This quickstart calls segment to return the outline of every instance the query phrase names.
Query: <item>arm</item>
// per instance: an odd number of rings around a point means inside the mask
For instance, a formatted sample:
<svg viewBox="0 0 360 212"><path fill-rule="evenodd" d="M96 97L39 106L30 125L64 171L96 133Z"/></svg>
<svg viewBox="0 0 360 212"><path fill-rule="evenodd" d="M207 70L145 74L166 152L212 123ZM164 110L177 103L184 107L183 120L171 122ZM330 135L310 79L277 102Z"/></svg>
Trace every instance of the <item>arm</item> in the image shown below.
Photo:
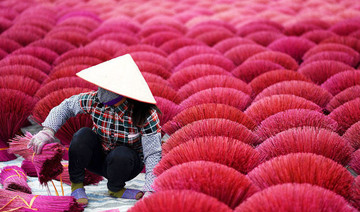
<svg viewBox="0 0 360 212"><path fill-rule="evenodd" d="M150 135L146 135L142 137L142 143L144 155L144 160L146 172L145 179L145 184L143 188L143 191L153 191L152 187L150 186L152 185L155 178L156 178L153 172L154 167L157 165L161 158L161 133L155 133Z"/></svg>
<svg viewBox="0 0 360 212"><path fill-rule="evenodd" d="M154 167L157 165L161 158L161 128L157 113L154 109L151 114L148 118L141 130L142 136L142 144L144 156L144 162L146 171L145 180L145 184L142 191L153 191L151 186L155 178L156 178L153 172Z"/></svg>
<svg viewBox="0 0 360 212"><path fill-rule="evenodd" d="M45 144L54 142L55 140L54 134L70 117L75 116L80 113L84 113L80 106L80 95L76 95L64 100L62 103L52 109L45 120L42 124L44 128L39 132L33 136L28 145L28 148L32 148L36 154L40 154L42 149Z"/></svg>
<svg viewBox="0 0 360 212"><path fill-rule="evenodd" d="M70 97L70 98L65 99L62 103L52 109L45 120L42 124L43 126L51 129L55 132L59 130L64 123L70 118L76 116L77 114L84 113L84 112L80 106L80 101L81 95L79 94L80 95L75 95Z"/></svg>

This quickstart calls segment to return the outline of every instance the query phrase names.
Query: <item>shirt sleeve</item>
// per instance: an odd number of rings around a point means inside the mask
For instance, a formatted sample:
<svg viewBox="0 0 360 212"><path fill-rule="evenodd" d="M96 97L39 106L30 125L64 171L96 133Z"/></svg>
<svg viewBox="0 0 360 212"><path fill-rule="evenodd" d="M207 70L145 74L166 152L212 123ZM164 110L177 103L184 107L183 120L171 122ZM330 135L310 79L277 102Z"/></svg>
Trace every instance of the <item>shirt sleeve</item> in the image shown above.
<svg viewBox="0 0 360 212"><path fill-rule="evenodd" d="M152 109L149 116L148 117L142 126L140 132L143 135L158 133L162 132L161 131L160 121L156 110L154 109Z"/></svg>
<svg viewBox="0 0 360 212"><path fill-rule="evenodd" d="M59 130L64 123L70 118L76 116L76 115L81 113L85 113L85 111L81 108L80 104L80 100L83 96L85 94L77 94L79 95L74 95L64 100L57 106L52 109L45 120L42 124L42 126L50 128L54 130L55 132Z"/></svg>
<svg viewBox="0 0 360 212"><path fill-rule="evenodd" d="M146 172L145 177L145 184L143 188L143 191L154 191L152 187L153 182L156 177L153 173L153 171L154 167L158 164L161 158L161 133L154 133L156 134L147 135L142 137L142 142L144 157L145 168Z"/></svg>
<svg viewBox="0 0 360 212"><path fill-rule="evenodd" d="M78 99L81 109L86 113L91 113L91 112L96 106L99 102L97 98L97 91L93 91L93 92L84 93L80 94L79 99Z"/></svg>
<svg viewBox="0 0 360 212"><path fill-rule="evenodd" d="M157 165L161 158L161 151L162 153L161 144L161 128L159 119L156 110L152 110L151 114L149 116L141 129L142 139L141 139L144 156L144 162L146 171L145 178L145 184L142 191L154 191L151 186L155 178L156 178L153 172L154 167Z"/></svg>

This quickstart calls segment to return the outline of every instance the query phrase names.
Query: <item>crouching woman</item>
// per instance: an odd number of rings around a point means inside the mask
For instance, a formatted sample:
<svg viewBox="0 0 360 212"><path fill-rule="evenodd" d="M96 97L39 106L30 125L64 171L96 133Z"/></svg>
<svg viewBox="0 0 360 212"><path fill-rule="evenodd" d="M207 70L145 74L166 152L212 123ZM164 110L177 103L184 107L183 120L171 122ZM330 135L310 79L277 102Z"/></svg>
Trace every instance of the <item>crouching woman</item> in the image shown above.
<svg viewBox="0 0 360 212"><path fill-rule="evenodd" d="M161 128L158 116L160 112L156 105L156 102L146 82L131 56L127 54L78 72L77 76L98 86L98 90L73 96L65 100L50 111L46 119L42 124L43 129L35 135L28 145L38 154L46 143L55 142L54 134L68 119L82 113L90 114L93 122L93 128L82 128L74 134L69 147L69 172L71 184L71 194L78 202L84 206L88 205L88 200L83 183L86 169L102 176L108 180L107 185L109 195L113 197L132 199L140 199L144 194L149 195L153 190L151 186L155 177L153 173L154 167L161 159ZM141 190L125 188L126 182L136 177L142 170L144 166L146 170L145 179L145 184Z"/></svg>

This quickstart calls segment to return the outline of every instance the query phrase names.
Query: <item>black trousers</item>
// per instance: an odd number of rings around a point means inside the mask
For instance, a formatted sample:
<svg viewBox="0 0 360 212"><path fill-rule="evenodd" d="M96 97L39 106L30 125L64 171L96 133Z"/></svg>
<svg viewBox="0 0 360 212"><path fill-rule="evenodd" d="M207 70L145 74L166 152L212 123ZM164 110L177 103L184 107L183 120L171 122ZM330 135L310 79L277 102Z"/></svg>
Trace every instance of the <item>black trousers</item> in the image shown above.
<svg viewBox="0 0 360 212"><path fill-rule="evenodd" d="M112 150L106 154L104 153L99 136L90 129L85 127L76 132L73 136L69 149L69 173L71 182L76 183L84 182L85 174L85 169L102 176L108 180L107 186L110 191L116 192L120 190L125 186L125 182L135 178L142 170L144 166L138 154L130 148L125 146L119 146Z"/></svg>

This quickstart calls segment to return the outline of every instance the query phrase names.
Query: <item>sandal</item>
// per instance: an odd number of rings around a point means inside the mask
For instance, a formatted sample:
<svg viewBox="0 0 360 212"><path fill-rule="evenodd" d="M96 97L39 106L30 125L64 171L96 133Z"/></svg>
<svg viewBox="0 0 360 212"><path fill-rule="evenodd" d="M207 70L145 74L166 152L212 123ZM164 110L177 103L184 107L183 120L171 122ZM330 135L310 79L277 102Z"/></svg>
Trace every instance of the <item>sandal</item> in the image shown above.
<svg viewBox="0 0 360 212"><path fill-rule="evenodd" d="M81 205L82 207L86 207L88 203L88 198L85 192L85 189L83 188L79 188L77 189L71 193L71 197L72 196L76 199L77 203Z"/></svg>
<svg viewBox="0 0 360 212"><path fill-rule="evenodd" d="M139 190L133 189L125 189L124 193L122 194L121 198L128 199L133 199L137 200L141 199L144 194L145 193ZM114 192L109 191L110 196L117 197L113 195Z"/></svg>

